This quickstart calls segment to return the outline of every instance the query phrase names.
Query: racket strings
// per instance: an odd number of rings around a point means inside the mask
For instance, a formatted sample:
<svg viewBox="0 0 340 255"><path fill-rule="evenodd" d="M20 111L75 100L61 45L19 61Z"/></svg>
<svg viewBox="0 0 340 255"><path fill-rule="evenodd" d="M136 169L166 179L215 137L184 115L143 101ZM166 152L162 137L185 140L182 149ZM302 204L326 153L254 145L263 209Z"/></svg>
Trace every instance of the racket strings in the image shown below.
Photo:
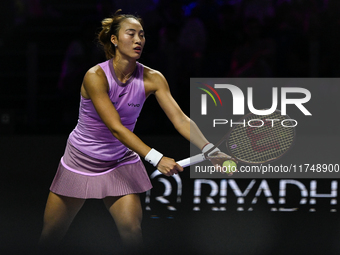
<svg viewBox="0 0 340 255"><path fill-rule="evenodd" d="M266 116L251 115L245 118L245 123L252 125L238 125L231 133L228 140L229 149L236 158L249 163L260 163L275 159L281 156L289 150L294 140L295 132L293 127L285 127L281 125L283 120L286 126L293 126L287 118L287 116L283 116L275 111L273 114ZM271 119L276 121L265 121Z"/></svg>

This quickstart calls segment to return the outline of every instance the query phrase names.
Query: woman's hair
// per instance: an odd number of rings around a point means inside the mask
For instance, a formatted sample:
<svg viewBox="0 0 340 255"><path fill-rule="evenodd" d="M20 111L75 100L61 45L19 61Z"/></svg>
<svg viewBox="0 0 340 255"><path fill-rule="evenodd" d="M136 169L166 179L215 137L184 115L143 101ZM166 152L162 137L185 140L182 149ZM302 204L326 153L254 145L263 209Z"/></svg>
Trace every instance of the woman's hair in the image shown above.
<svg viewBox="0 0 340 255"><path fill-rule="evenodd" d="M119 14L120 11L121 13L121 9L119 9L110 18L106 18L101 22L102 24L102 29L99 33L97 38L99 43L103 48L107 59L112 59L115 55L115 47L111 41L111 36L114 35L118 38L119 31L121 26L120 27L121 22L128 18L131 18L136 19L142 26L142 19L139 17L129 14Z"/></svg>

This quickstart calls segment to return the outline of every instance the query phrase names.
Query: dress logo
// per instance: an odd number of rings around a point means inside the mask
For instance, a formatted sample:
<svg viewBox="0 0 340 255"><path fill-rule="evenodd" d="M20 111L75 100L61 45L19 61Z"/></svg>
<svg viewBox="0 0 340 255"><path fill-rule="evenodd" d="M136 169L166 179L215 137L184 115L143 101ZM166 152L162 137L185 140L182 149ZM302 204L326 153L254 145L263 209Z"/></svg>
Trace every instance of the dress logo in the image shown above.
<svg viewBox="0 0 340 255"><path fill-rule="evenodd" d="M125 93L119 95L119 98L123 96L129 92L125 92Z"/></svg>
<svg viewBox="0 0 340 255"><path fill-rule="evenodd" d="M131 107L140 107L140 104L128 103L128 106Z"/></svg>

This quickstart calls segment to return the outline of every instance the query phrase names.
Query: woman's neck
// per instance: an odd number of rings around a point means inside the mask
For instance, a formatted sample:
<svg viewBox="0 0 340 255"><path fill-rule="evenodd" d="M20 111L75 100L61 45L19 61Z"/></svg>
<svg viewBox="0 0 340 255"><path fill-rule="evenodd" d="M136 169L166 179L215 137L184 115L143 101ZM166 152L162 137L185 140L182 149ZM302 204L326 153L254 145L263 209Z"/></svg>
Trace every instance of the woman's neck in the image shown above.
<svg viewBox="0 0 340 255"><path fill-rule="evenodd" d="M117 56L113 58L113 65L116 76L121 82L126 83L132 75L136 67L136 61L131 61L125 60Z"/></svg>

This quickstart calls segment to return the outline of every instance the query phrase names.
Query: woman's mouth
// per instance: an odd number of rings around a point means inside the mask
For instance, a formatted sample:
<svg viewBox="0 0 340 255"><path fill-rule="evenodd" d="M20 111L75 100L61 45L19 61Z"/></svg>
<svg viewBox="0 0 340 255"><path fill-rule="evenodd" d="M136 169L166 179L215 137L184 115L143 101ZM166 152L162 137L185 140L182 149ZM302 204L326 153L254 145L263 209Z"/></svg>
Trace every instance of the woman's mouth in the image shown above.
<svg viewBox="0 0 340 255"><path fill-rule="evenodd" d="M136 53L141 53L142 49L142 48L138 46L138 47L133 48Z"/></svg>

